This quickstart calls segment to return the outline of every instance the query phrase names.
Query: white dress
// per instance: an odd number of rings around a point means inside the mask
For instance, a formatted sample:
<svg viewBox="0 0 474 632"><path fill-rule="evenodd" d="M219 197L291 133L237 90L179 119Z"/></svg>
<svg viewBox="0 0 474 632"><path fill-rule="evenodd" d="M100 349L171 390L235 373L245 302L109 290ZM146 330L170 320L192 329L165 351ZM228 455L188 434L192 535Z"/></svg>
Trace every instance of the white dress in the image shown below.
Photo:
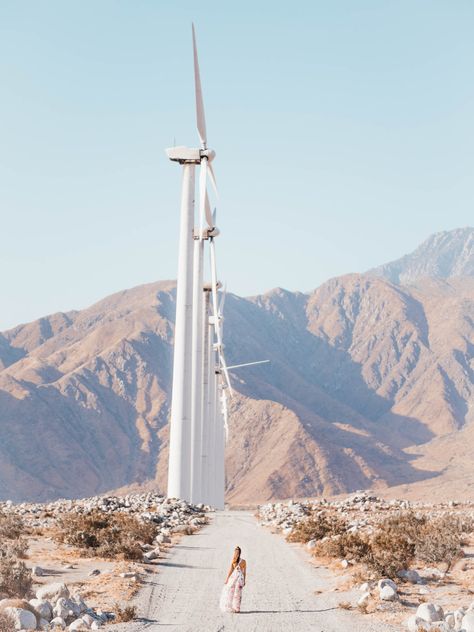
<svg viewBox="0 0 474 632"><path fill-rule="evenodd" d="M240 612L240 608L242 595L242 589L245 581L243 571L241 567L241 562L234 568L227 582L223 587L220 599L220 608L222 612L231 612L233 611Z"/></svg>

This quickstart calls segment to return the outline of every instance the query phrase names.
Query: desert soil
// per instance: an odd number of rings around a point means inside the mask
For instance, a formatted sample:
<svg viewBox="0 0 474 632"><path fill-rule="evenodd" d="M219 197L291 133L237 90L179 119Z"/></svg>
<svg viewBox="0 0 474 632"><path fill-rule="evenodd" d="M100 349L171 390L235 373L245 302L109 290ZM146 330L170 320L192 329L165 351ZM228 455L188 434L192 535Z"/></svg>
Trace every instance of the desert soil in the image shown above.
<svg viewBox="0 0 474 632"><path fill-rule="evenodd" d="M338 604L347 601L354 603L360 593L338 589L338 580L327 568L316 567L311 563L309 555L298 545L289 544L280 536L258 525L252 513L243 511L229 511L215 513L210 524L195 535L183 537L166 558L157 566L157 572L149 578L135 600L139 618L137 622L111 626L114 632L158 631L164 625L168 631L177 630L184 632L221 632L225 630L269 632L285 631L342 632L394 632L397 628L372 620L356 611L342 610ZM243 556L248 562L247 585L244 589L241 613L237 615L220 613L218 606L219 597L233 549L237 545L241 546Z"/></svg>

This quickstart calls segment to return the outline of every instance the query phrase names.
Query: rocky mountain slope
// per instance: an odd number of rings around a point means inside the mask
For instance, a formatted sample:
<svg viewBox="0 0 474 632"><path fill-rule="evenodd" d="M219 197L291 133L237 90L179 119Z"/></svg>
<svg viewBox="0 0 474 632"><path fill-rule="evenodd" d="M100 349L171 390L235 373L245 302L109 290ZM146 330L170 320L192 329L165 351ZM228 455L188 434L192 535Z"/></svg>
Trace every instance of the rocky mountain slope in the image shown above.
<svg viewBox="0 0 474 632"><path fill-rule="evenodd" d="M442 278L469 276L474 276L474 228L467 227L448 231L441 232L432 235L426 240L413 252L397 260L383 265L369 271L370 274L381 276L396 284L409 284L427 276Z"/></svg>
<svg viewBox="0 0 474 632"><path fill-rule="evenodd" d="M230 364L261 359L271 359L271 364L234 371L233 378L237 394L231 405L231 432L227 453L227 499L236 503L341 492L370 487L431 485L474 475L468 452L473 429L474 323L474 277L426 278L401 287L380 276L354 274L332 279L308 295L277 289L256 298L227 297L225 330L226 352ZM53 315L0 334L0 499L33 500L85 496L134 484L147 484L165 490L175 290L173 282L160 282L120 292L82 311Z"/></svg>

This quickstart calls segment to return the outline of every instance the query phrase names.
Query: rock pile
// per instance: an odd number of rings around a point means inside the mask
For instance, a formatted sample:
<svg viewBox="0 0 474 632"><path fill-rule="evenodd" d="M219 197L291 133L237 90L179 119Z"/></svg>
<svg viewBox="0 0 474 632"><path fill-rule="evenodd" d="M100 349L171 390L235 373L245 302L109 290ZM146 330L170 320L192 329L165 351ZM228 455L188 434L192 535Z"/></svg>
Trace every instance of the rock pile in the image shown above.
<svg viewBox="0 0 474 632"><path fill-rule="evenodd" d="M390 514L402 510L412 510L416 512L427 513L432 517L452 512L454 513L462 508L470 517L474 519L474 502L466 502L462 504L453 501L437 504L433 504L394 499L390 500L381 499L369 491L359 491L344 499L336 500L319 499L311 500L270 503L259 506L258 511L259 524L274 528L282 532L286 536L290 534L296 525L308 516L323 511L332 511L343 515L349 519L348 532L371 532L377 524ZM313 545L308 542L309 549Z"/></svg>
<svg viewBox="0 0 474 632"><path fill-rule="evenodd" d="M406 623L409 632L419 632L423 631L442 632L474 632L474 602L467 608L462 607L446 613L441 606L433 603L422 603L418 608L416 614L410 617Z"/></svg>
<svg viewBox="0 0 474 632"><path fill-rule="evenodd" d="M143 520L155 523L161 528L166 529L171 533L178 532L187 528L197 528L206 522L205 512L212 511L210 507L203 505L192 505L185 501L167 498L154 492L148 493L130 494L123 496L98 496L76 500L59 500L48 503L23 503L15 504L11 501L0 502L0 511L13 513L20 516L28 526L44 528L54 525L62 515L71 513L86 514L96 510L106 512L119 512L137 516Z"/></svg>
<svg viewBox="0 0 474 632"><path fill-rule="evenodd" d="M100 628L106 623L114 619L113 613L94 610L87 605L79 593L71 595L67 586L63 583L53 583L41 586L36 592L35 598L29 600L13 599L4 599L0 601L0 612L4 612L10 615L14 622L16 630L96 630Z"/></svg>

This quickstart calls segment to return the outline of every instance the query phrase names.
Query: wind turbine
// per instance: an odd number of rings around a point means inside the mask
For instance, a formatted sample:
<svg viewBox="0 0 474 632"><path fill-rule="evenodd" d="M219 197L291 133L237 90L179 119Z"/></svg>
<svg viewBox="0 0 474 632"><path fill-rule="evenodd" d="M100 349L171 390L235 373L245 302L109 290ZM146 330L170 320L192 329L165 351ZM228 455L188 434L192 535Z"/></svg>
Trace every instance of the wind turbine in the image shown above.
<svg viewBox="0 0 474 632"><path fill-rule="evenodd" d="M214 172L211 163L216 153L207 147L207 134L194 24L192 27L197 127L201 148L175 147L166 150L169 159L182 165L183 169L180 224L174 354L169 453L168 484L168 496L201 502L202 474L201 464L204 383L203 342L204 335L203 312L203 266L204 240L209 240L218 234L210 208L207 192L207 176L217 192ZM195 222L194 204L195 186L195 167L200 164L199 185L199 220ZM204 230L204 219L208 225Z"/></svg>

